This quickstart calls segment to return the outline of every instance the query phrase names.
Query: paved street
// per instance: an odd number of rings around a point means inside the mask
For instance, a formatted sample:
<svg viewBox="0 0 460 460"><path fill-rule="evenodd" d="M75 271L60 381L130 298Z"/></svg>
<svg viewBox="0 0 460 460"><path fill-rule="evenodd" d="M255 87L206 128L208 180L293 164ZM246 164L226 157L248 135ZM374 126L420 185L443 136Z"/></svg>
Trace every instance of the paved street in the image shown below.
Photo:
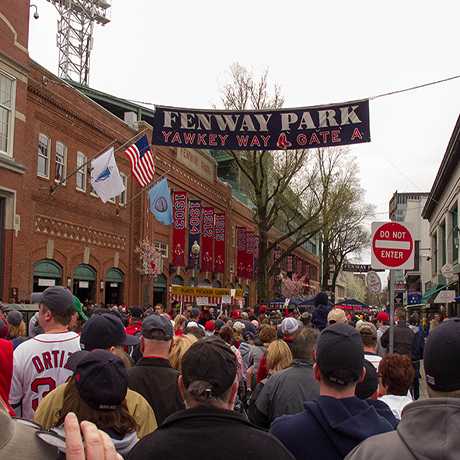
<svg viewBox="0 0 460 460"><path fill-rule="evenodd" d="M423 359L421 362L421 376L422 376L420 380L420 399L428 399L428 395L426 382L424 369L423 364Z"/></svg>

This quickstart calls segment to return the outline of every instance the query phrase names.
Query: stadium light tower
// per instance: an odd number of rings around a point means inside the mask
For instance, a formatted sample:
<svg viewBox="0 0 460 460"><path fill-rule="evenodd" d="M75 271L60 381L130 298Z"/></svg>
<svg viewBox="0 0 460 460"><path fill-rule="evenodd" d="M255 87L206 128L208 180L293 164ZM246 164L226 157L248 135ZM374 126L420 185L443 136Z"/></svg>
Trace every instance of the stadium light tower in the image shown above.
<svg viewBox="0 0 460 460"><path fill-rule="evenodd" d="M70 79L85 85L89 86L90 61L90 57L93 41L93 33L94 23L105 25L110 22L110 14L111 0L46 0L54 4L60 16L58 22L57 45L59 49L59 69L58 76L61 78Z"/></svg>

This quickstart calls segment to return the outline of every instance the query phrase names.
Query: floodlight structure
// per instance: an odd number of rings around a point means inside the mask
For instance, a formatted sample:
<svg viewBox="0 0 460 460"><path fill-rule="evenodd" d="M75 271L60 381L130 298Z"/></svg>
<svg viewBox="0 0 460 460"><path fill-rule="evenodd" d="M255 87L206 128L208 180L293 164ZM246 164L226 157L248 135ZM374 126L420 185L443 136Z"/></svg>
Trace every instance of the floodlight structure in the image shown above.
<svg viewBox="0 0 460 460"><path fill-rule="evenodd" d="M59 49L59 67L58 76L61 78L70 79L79 83L89 86L90 58L93 42L93 33L94 23L105 25L110 22L110 16L111 0L46 0L54 4L60 16L58 22L57 45Z"/></svg>

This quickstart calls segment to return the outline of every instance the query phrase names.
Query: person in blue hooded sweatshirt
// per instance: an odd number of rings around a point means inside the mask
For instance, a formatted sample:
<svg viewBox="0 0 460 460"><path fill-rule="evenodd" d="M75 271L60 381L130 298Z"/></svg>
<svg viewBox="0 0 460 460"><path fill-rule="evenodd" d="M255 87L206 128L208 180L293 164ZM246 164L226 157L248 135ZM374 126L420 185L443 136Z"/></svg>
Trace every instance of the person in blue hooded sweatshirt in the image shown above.
<svg viewBox="0 0 460 460"><path fill-rule="evenodd" d="M327 324L327 319L328 315L332 308L328 306L328 297L326 292L322 291L317 294L314 300L314 304L315 308L312 315L312 323L313 327L318 329L321 331L326 328Z"/></svg>
<svg viewBox="0 0 460 460"><path fill-rule="evenodd" d="M358 399L355 395L355 386L365 377L364 358L364 350L360 335L354 328L344 323L335 323L323 330L318 339L316 356L317 360L313 367L316 380L318 380L320 388L320 395L310 402L305 402L303 411L295 415L285 415L274 420L270 428L270 433L277 437L297 459L316 459L341 460L355 447L368 437L394 430L392 424L385 418L378 414L377 410L365 400Z"/></svg>

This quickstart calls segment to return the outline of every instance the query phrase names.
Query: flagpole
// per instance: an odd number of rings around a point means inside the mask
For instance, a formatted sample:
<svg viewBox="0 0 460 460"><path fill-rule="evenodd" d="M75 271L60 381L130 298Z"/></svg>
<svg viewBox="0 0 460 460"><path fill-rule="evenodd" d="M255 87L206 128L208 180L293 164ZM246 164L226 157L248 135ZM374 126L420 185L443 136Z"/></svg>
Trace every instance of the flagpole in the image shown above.
<svg viewBox="0 0 460 460"><path fill-rule="evenodd" d="M144 188L135 196L125 204L119 208L116 209L116 213L118 217L119 216L119 212L131 203L135 199L146 191L151 189L163 178L169 173L169 170L164 173L157 179L150 185L152 185L149 189L145 188Z"/></svg>
<svg viewBox="0 0 460 460"><path fill-rule="evenodd" d="M88 160L63 179L56 184L50 187L50 195L54 195L56 188L65 183L67 179L74 175L78 171L102 153L109 149L113 144L117 142L117 139L114 139L112 142ZM146 129L145 128L142 132L138 133L132 138L126 142L120 147L114 151L114 154L123 148L128 144L132 142L137 137L145 133Z"/></svg>

